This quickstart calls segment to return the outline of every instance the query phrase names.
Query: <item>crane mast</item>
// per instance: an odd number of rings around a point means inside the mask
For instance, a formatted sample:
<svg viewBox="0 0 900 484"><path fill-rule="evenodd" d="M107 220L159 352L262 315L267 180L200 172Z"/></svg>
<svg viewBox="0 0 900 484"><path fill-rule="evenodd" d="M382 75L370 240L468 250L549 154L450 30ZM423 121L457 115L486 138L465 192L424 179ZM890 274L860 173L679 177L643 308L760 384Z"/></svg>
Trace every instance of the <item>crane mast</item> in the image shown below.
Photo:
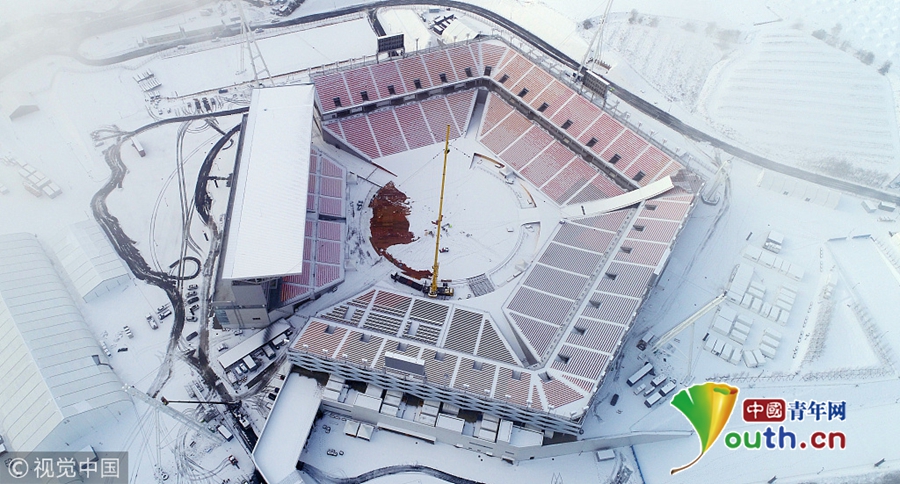
<svg viewBox="0 0 900 484"><path fill-rule="evenodd" d="M445 296L453 296L453 288L444 286L439 288L438 281L440 242L443 215L442 212L446 177L447 163L449 148L450 125L447 125L445 141L443 167L439 204L439 210L437 219L436 240L433 269L432 281L427 295L430 297Z"/></svg>

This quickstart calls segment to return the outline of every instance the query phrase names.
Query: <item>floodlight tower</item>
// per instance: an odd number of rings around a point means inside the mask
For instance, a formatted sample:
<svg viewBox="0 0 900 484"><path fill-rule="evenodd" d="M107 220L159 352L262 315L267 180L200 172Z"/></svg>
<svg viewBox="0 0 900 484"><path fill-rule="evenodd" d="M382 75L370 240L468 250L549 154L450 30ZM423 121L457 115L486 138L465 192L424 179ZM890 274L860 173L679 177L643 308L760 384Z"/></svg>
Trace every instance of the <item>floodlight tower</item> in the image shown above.
<svg viewBox="0 0 900 484"><path fill-rule="evenodd" d="M438 287L438 275L439 263L438 259L440 250L440 237L441 233L443 200L444 196L446 176L447 163L449 148L450 125L447 126L445 141L442 179L441 186L439 204L439 210L437 220L436 241L432 281L427 295L430 297L445 296L453 296L454 292L453 288L449 287Z"/></svg>
<svg viewBox="0 0 900 484"><path fill-rule="evenodd" d="M249 54L250 63L253 70L254 81L253 86L254 88L263 86L260 79L267 80L270 86L274 84L266 63L256 42L254 33L250 28L245 15L243 7L243 0L238 0L237 3L241 25L241 35L244 43ZM244 63L244 46L241 46L241 61L239 73L243 73L246 69ZM258 61L261 66L256 66Z"/></svg>
<svg viewBox="0 0 900 484"><path fill-rule="evenodd" d="M601 19L597 30L595 33L578 69L578 73L581 74L587 67L589 57L591 66L595 63L599 61L602 55L603 35L605 25L612 7L613 0L609 0L607 4L606 9Z"/></svg>

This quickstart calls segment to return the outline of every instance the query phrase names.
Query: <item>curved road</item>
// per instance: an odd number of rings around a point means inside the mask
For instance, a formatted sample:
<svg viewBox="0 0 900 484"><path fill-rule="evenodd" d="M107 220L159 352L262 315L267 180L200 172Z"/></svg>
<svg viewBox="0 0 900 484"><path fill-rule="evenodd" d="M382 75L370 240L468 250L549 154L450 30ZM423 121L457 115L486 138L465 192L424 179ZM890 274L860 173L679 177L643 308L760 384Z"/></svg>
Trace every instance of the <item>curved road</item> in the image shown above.
<svg viewBox="0 0 900 484"><path fill-rule="evenodd" d="M421 465L398 465L381 468L370 471L355 477L343 478L336 477L329 475L317 468L304 463L302 470L315 480L321 484L361 484L377 478L399 474L412 473L418 473L428 475L441 480L454 484L485 484L484 482L471 480L463 478L429 467Z"/></svg>
<svg viewBox="0 0 900 484"><path fill-rule="evenodd" d="M125 233L116 217L110 213L106 201L107 197L117 188L121 188L127 169L121 159L120 150L123 143L132 136L158 126L214 116L224 116L248 112L247 107L226 111L168 119L148 124L133 131L119 133L117 142L104 151L104 157L111 171L108 182L92 197L91 206L94 217L105 233L119 256L125 261L131 271L138 279L161 288L166 293L174 311L174 320L169 343L166 353L167 357L163 364L150 392L153 398L168 375L172 356L177 350L178 342L182 332L185 320L185 308L177 283L177 278L166 273L153 270L148 264L135 245L135 241L129 238ZM215 375L198 367L211 388L215 388Z"/></svg>
<svg viewBox="0 0 900 484"><path fill-rule="evenodd" d="M628 104L688 138L701 142L705 142L726 152L761 167L828 187L879 200L900 204L900 196L884 192L877 189L814 173L778 162L747 151L706 133L687 124L623 87L606 79L610 83L615 95ZM284 27L309 23L321 20L387 6L437 5L462 10L484 17L521 37L551 57L574 70L578 68L578 62L547 42L510 20L484 8L455 0L435 0L426 3L419 0L387 0L376 4L358 5L292 19L277 23L255 24L251 28L263 28ZM93 65L107 65L125 61L169 49L188 42L183 39L178 41L140 49L116 56L100 59L90 59L76 53L76 57L83 63ZM219 33L220 37L239 35L239 31L225 29ZM197 38L189 42L210 40L206 38Z"/></svg>

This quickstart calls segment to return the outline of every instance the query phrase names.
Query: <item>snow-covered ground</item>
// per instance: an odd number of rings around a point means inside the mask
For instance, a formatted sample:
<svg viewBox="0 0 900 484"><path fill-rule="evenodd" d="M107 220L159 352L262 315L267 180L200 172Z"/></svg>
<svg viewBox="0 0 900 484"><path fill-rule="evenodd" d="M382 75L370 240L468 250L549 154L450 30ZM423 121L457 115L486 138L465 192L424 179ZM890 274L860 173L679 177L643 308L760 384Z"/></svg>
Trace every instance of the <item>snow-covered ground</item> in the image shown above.
<svg viewBox="0 0 900 484"><path fill-rule="evenodd" d="M898 471L900 453L890 444L898 428L892 416L900 409L896 369L900 336L893 327L900 305L898 274L871 239L845 239L848 235L870 234L883 241L896 227L896 214L863 212L859 199L845 194L834 211L756 187L759 170L734 159L726 199L717 206L699 205L676 247L664 276L642 309L615 375L603 383L585 435L654 428L686 428L686 422L666 401L647 410L622 380L648 358L682 385L714 378L741 387L741 396L848 401L846 422L805 422L789 428L800 436L817 430L846 432L845 451L728 450L720 440L695 467L675 476L676 482L720 481L727 472L735 482L847 482ZM900 38L896 5L888 0L749 1L725 7L714 1L671 2L624 0L615 3L606 28L604 60L611 62L610 78L701 130L778 161L880 187L900 173L898 117L900 102ZM242 47L233 39L222 39L106 67L89 67L70 57L41 55L26 63L3 66L11 71L0 79L0 154L24 159L62 186L61 197L36 199L25 191L16 170L0 163L0 181L11 193L0 196L0 232L35 232L45 244L65 225L91 218L90 198L107 180L109 169L90 132L111 125L130 131L155 120L132 76L149 68L160 78L163 97L213 91L253 79L250 72L239 73ZM555 482L606 482L620 463L633 471L629 482L670 482L669 470L696 457L697 437L617 449L617 461L598 464L592 453L508 465L497 459L442 445L434 446L386 432L377 432L371 442L315 431L303 460L333 475L350 476L384 465L419 462L483 482ZM704 350L702 340L714 316L707 315L654 356L635 349L636 338L649 328L661 335L722 291L736 263L749 263L769 291L775 292L785 277L740 256L746 246L760 247L769 229L787 236L781 257L806 269L790 318L784 326L757 317L747 345L756 345L766 327L784 334L777 356L756 369L726 362ZM469 154L451 162L449 188L446 276L457 278L483 273L509 254L524 218L510 188L481 165L471 163L469 140L459 139L457 148ZM148 156L141 158L126 143L122 158L129 170L122 187L109 196L110 209L153 267L167 268L177 257L182 237L176 171L178 123L140 134ZM184 480L243 479L250 463L236 440L219 446L138 401L133 420L101 434L97 450L128 448L132 453L132 482L153 482L156 466ZM80 307L95 335L114 352L110 362L124 382L146 391L158 376L172 317L154 332L142 318L167 300L161 290L137 281ZM345 23L265 30L256 36L271 74L279 75L374 54L374 35L365 18ZM580 61L594 32L605 1L471 0L523 26ZM309 315L384 279L396 268L371 253L364 227L372 211L349 209L350 241L357 268L336 291L301 307L300 316ZM232 5L220 3L207 17L198 10L87 39L77 47L87 57L102 57L134 49L143 37L176 27L197 28L235 16ZM413 170L405 154L383 161L414 200L410 226L423 245L431 245L423 233L433 217L437 190L436 145L428 162ZM34 12L108 11L117 2L3 3L0 23L30 27ZM187 187L191 189L201 160L218 134L194 122L182 146ZM162 394L171 399L190 398L185 386L200 378L186 361L176 358ZM710 164L707 147L693 144L634 112L632 120ZM328 154L355 172L383 183L392 178L341 152ZM291 17L322 12L361 2L354 0L308 0ZM810 357L822 309L833 304L821 351ZM514 282L470 304L497 311ZM376 186L363 180L350 189L348 208L371 197ZM16 29L0 45L3 55L21 49L27 32ZM7 115L20 101L36 104L40 111L11 121ZM491 216L472 216L480 207L476 192L491 192ZM375 482L436 482L423 475L398 475ZM833 275L836 286L830 303L818 298L825 280ZM268 8L245 7L252 22L268 22ZM231 333L212 331L210 347L240 339ZM425 257L414 264L428 268L432 253L410 244L408 252ZM191 228L202 259L207 247L201 225ZM726 431L755 430L735 413ZM529 235L528 252L538 248L550 231ZM214 215L221 214L226 187L214 191ZM223 463L229 453L239 457L241 470ZM224 157L213 172L224 177L230 172ZM327 447L345 450L344 457L325 456ZM219 121L225 130L239 122L237 116ZM622 395L616 408L607 404L613 393ZM893 63L885 76L878 72L887 60ZM250 415L257 426L264 412ZM123 336L126 323L136 337ZM197 345L180 341L185 352Z"/></svg>

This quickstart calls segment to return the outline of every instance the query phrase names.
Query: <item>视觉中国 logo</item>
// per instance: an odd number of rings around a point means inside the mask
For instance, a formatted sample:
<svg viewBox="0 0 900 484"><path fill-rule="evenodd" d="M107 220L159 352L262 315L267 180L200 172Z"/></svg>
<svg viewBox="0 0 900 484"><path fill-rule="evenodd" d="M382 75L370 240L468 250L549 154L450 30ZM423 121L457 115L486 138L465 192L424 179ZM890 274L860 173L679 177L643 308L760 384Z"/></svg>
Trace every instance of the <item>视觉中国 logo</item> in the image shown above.
<svg viewBox="0 0 900 484"><path fill-rule="evenodd" d="M725 436L725 445L728 449L769 450L800 449L821 450L844 449L846 445L846 435L841 431L831 431L815 430L805 439L781 424L790 417L789 421L802 421L805 416L818 422L824 420L837 423L846 419L846 401L793 401L790 405L782 398L747 398L742 401L742 419L745 424L767 424L764 430L747 430L742 433L728 432ZM685 465L671 469L671 475L686 469L700 460L722 433L729 420L737 401L739 389L723 383L708 382L683 389L674 396L670 403L686 417L694 428L700 440L700 453L694 460Z"/></svg>

